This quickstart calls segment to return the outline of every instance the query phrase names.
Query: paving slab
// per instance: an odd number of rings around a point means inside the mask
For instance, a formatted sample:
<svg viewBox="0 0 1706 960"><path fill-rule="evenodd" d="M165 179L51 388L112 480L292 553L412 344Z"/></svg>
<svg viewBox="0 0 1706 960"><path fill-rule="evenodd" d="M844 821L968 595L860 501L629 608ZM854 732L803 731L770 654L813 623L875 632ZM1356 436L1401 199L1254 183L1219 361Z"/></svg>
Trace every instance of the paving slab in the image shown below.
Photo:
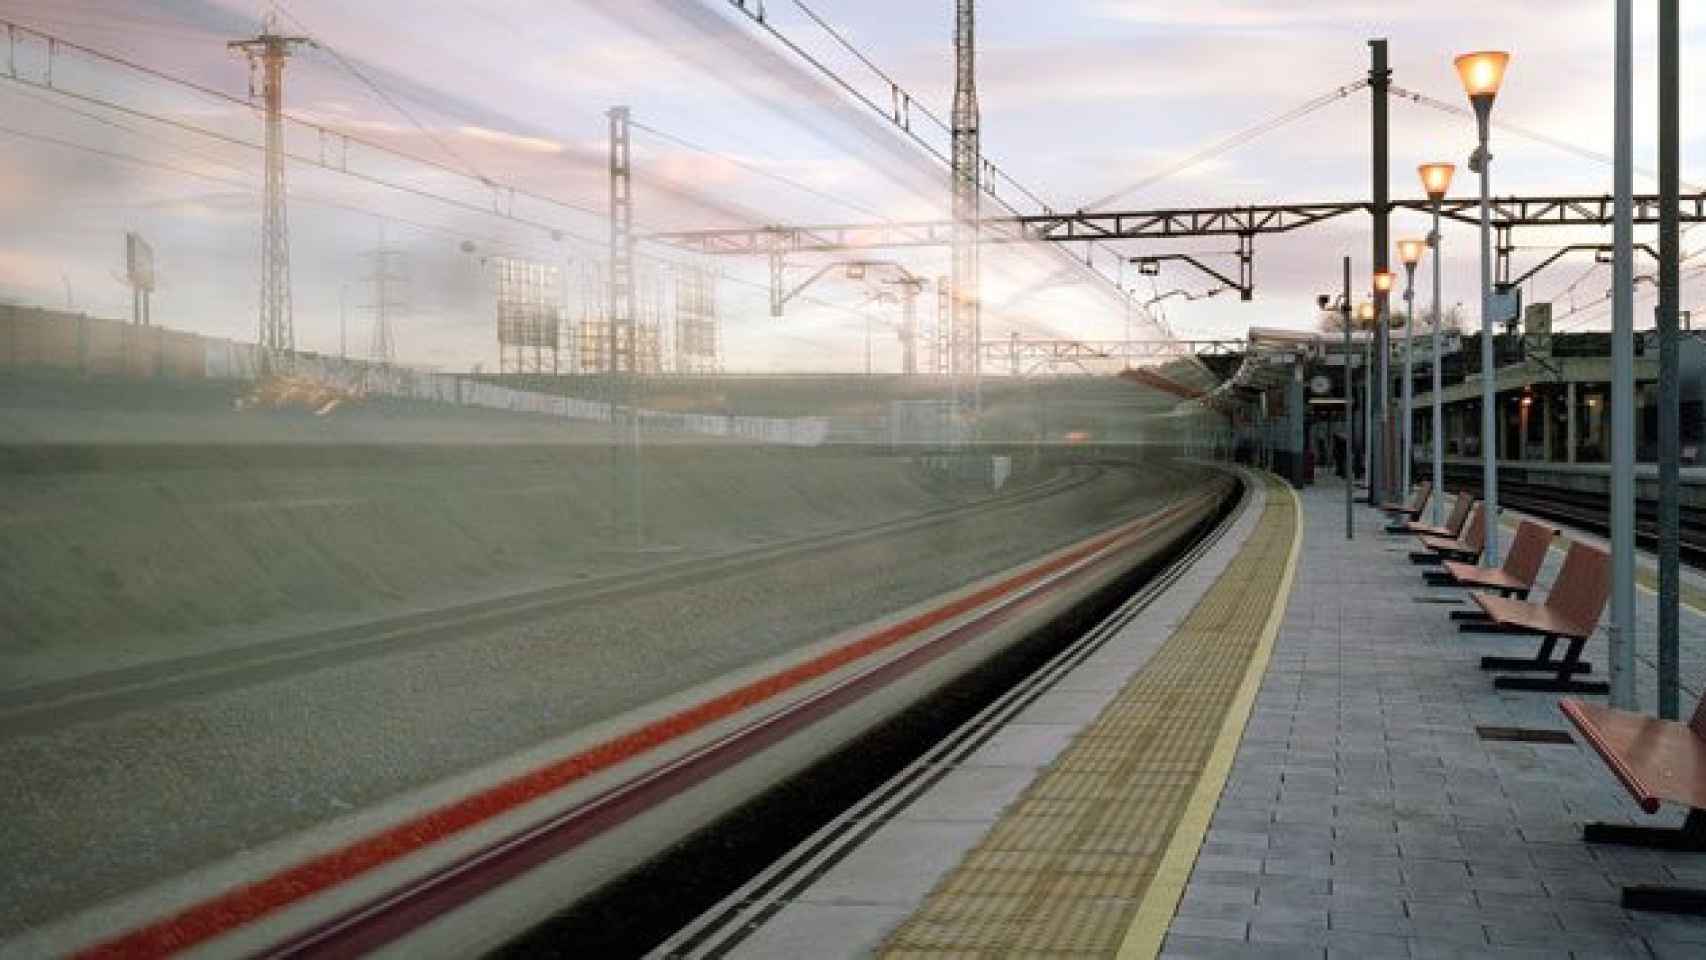
<svg viewBox="0 0 1706 960"><path fill-rule="evenodd" d="M1382 534L1380 516L1359 504L1355 540L1344 539L1343 487L1329 482L1302 492L1305 545L1292 596L1245 736L1163 951L1163 956L1268 956L1275 945L1299 950L1289 955L1455 957L1706 956L1706 920L1635 913L1618 905L1623 883L1690 882L1706 877L1706 857L1585 845L1580 838L1583 821L1674 823L1680 811L1644 818L1593 752L1575 738L1551 694L1496 691L1477 661L1483 654L1532 654L1533 638L1458 634L1446 612L1468 606L1417 602L1420 597L1460 597L1461 592L1425 586L1404 538ZM1325 882L1325 924L1262 921L1251 911L1267 905L1310 909L1295 891L1274 896L1259 886L1252 905L1216 840L1265 851L1260 879L1306 876ZM1696 698L1706 677L1706 613L1683 608L1684 701ZM1476 725L1569 731L1574 742L1562 745L1488 741L1477 736ZM1656 677L1648 650L1638 664L1637 691L1644 710L1656 703ZM1652 596L1638 596L1641 643L1652 646ZM1538 601L1562 564L1562 549L1553 551L1541 573ZM1604 627L1586 649L1598 672L1606 669ZM1240 919L1249 925L1242 944L1226 935Z"/></svg>

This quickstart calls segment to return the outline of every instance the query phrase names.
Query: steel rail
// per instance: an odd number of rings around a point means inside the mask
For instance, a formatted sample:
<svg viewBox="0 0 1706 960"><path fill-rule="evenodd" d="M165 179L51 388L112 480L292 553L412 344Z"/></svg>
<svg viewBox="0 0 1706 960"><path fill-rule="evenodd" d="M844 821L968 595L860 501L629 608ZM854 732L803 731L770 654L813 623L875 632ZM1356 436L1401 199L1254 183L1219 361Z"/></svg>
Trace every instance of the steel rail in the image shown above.
<svg viewBox="0 0 1706 960"><path fill-rule="evenodd" d="M655 568L478 601L447 608L269 641L264 643L47 683L0 694L0 741L204 694L236 689L292 675L457 640L474 630L486 631L534 621L594 601L639 594L829 553L865 542L934 527L1071 493L1101 478L1102 467L1068 472L1002 495L873 524Z"/></svg>

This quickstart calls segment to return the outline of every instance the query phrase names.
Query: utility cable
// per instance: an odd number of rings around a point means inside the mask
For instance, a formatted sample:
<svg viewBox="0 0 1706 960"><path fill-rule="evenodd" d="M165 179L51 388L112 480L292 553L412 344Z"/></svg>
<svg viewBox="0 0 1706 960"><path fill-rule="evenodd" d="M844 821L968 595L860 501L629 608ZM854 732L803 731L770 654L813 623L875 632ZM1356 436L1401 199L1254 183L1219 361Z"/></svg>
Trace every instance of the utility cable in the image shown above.
<svg viewBox="0 0 1706 960"><path fill-rule="evenodd" d="M1330 104L1340 101L1370 84L1365 78L1338 87L1212 144L1188 156L1180 161L1128 186L1113 192L1088 205L1092 208L1104 208L1119 200L1253 141L1270 132L1293 122Z"/></svg>
<svg viewBox="0 0 1706 960"><path fill-rule="evenodd" d="M464 173L491 187L497 187L496 183L460 152L453 148L443 137L423 123L400 102L347 59L334 47L315 37L314 44L333 58L336 63L366 87L385 104L399 114L448 155L464 166ZM315 32L304 23L279 0L272 0L272 5L299 29L312 38Z"/></svg>
<svg viewBox="0 0 1706 960"><path fill-rule="evenodd" d="M1615 166L1613 156L1507 122L1494 120L1492 126L1532 141L1546 145L1607 166ZM1389 89L1392 96L1436 110L1471 119L1475 116L1469 109L1423 94L1392 85ZM1648 168L1634 167L1635 172L1649 179L1657 179L1657 173ZM1684 181L1681 186L1690 192L1702 192L1706 187Z"/></svg>

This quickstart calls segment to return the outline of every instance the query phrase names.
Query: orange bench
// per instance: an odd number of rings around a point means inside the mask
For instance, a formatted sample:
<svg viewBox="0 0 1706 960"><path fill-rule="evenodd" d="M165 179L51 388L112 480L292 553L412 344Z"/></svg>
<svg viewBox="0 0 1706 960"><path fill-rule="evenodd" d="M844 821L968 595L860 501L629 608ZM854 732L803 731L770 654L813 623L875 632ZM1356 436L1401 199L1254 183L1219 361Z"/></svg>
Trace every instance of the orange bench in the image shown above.
<svg viewBox="0 0 1706 960"><path fill-rule="evenodd" d="M1438 536L1455 538L1460 535L1476 499L1470 493L1459 493L1454 500L1452 508L1444 525L1437 526L1423 523L1414 520L1406 522L1397 532L1411 533L1420 536Z"/></svg>
<svg viewBox="0 0 1706 960"><path fill-rule="evenodd" d="M1602 549L1578 542L1571 542L1561 570L1542 605L1481 592L1473 592L1470 597L1486 616L1488 623L1463 623L1459 629L1468 632L1508 632L1539 635L1544 639L1535 658L1482 657L1482 669L1554 673L1554 677L1499 677L1494 686L1503 689L1607 694L1609 687L1606 682L1576 680L1572 674L1591 672L1591 665L1581 659L1581 650L1596 628L1610 593L1610 556ZM1569 641L1563 659L1551 658L1560 639Z"/></svg>
<svg viewBox="0 0 1706 960"><path fill-rule="evenodd" d="M1389 532L1406 532L1400 527L1401 522L1418 520L1428 503L1433 490L1433 481L1422 481L1417 487L1411 500L1407 503L1390 502L1381 505L1380 509L1388 513L1393 521L1393 525L1388 527Z"/></svg>
<svg viewBox="0 0 1706 960"><path fill-rule="evenodd" d="M1425 571L1424 576L1431 586L1452 586L1496 592L1501 596L1526 599L1531 591L1546 557L1550 544L1557 534L1556 528L1533 520L1522 520L1501 567L1476 566L1472 563L1447 560L1442 571ZM1487 620L1486 615L1478 609L1473 611L1451 611L1452 620Z"/></svg>
<svg viewBox="0 0 1706 960"><path fill-rule="evenodd" d="M1447 559L1458 560L1472 560L1480 556L1485 545L1486 531L1486 521L1484 505L1481 501L1476 501L1461 536L1453 538L1432 536L1421 536L1422 545L1430 552L1423 554L1412 554L1412 560L1424 563L1437 563Z"/></svg>
<svg viewBox="0 0 1706 960"><path fill-rule="evenodd" d="M1596 751L1646 814L1656 813L1664 801L1688 806L1689 810L1679 829L1596 823L1584 825L1584 840L1591 843L1609 843L1685 852L1706 852L1706 698L1702 698L1687 724L1571 699L1560 700L1560 709ZM1637 884L1622 889L1622 907L1629 909L1706 915L1706 889Z"/></svg>

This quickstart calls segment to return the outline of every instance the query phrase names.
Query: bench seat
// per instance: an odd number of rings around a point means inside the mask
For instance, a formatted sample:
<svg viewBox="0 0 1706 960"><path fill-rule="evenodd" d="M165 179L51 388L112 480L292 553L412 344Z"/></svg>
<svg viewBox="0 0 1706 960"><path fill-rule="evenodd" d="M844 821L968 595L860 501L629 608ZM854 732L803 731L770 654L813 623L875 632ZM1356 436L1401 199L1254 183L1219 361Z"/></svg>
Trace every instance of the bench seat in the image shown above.
<svg viewBox="0 0 1706 960"><path fill-rule="evenodd" d="M1591 635L1595 627L1574 622L1545 606L1477 591L1470 594L1471 599L1492 620L1503 625L1536 633L1574 639L1584 639Z"/></svg>
<svg viewBox="0 0 1706 960"><path fill-rule="evenodd" d="M1482 567L1467 562L1448 560L1443 565L1447 574L1460 586L1488 590L1526 593L1532 586L1531 582L1524 582L1501 568Z"/></svg>
<svg viewBox="0 0 1706 960"><path fill-rule="evenodd" d="M1706 808L1706 742L1685 724L1567 698L1559 706L1646 813L1656 813L1664 801L1696 808Z"/></svg>

